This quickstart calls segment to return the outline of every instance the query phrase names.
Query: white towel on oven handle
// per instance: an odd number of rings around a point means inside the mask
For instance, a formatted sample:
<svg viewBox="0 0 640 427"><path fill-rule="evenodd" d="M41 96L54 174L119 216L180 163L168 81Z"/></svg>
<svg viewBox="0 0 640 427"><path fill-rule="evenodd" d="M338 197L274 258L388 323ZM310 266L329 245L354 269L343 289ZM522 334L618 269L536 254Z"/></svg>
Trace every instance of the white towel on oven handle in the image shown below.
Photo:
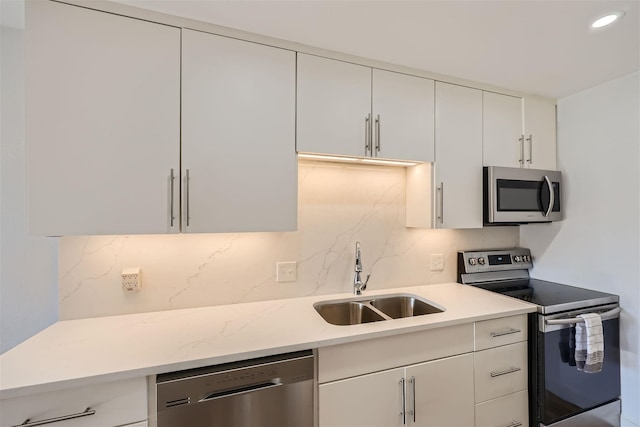
<svg viewBox="0 0 640 427"><path fill-rule="evenodd" d="M600 315L593 313L587 313L576 316L584 320L576 324L575 329L576 333L575 338L575 357L577 369L589 373L596 373L602 370L604 358L604 341L602 321Z"/></svg>

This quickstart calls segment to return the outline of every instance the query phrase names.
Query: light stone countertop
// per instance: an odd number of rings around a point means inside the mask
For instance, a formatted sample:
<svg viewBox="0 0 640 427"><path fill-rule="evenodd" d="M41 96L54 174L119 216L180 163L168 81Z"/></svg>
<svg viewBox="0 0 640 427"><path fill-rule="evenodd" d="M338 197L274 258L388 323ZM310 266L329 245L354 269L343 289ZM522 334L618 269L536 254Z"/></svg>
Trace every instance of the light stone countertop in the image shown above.
<svg viewBox="0 0 640 427"><path fill-rule="evenodd" d="M0 399L8 398L121 379L138 377L337 344L532 312L536 311L536 306L516 299L465 285L450 283L364 292L364 297L385 294L410 293L446 308L442 313L349 326L331 325L323 320L313 307L315 302L354 297L348 293L208 307L63 321L56 323L0 356Z"/></svg>

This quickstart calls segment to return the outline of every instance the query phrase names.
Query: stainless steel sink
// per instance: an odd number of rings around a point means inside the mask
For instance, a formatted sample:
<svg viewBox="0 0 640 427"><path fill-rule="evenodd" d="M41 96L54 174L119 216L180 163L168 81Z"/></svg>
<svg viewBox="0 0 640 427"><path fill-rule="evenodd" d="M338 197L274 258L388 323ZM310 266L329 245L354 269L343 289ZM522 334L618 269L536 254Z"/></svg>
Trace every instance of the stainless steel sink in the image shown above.
<svg viewBox="0 0 640 427"><path fill-rule="evenodd" d="M443 312L444 310L429 304L424 301L413 296L401 295L377 298L370 301L371 306L381 311L393 319L423 315Z"/></svg>
<svg viewBox="0 0 640 427"><path fill-rule="evenodd" d="M416 316L443 312L444 308L433 305L413 295L405 294L396 294L394 295L384 295L367 298L361 298L337 301L328 301L316 303L314 307L324 320L335 325L351 325Z"/></svg>
<svg viewBox="0 0 640 427"><path fill-rule="evenodd" d="M328 322L335 325L352 325L373 322L387 319L364 303L353 301L345 301L334 303L324 303L318 304L314 307L322 317Z"/></svg>

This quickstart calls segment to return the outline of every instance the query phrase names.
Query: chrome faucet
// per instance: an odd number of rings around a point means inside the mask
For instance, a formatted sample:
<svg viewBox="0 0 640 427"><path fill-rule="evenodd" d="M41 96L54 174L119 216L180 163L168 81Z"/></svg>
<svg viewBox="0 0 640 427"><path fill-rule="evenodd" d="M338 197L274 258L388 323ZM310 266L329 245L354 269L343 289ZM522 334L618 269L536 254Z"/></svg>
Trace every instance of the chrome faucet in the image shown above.
<svg viewBox="0 0 640 427"><path fill-rule="evenodd" d="M354 284L354 295L361 295L362 291L366 289L367 284L370 277L370 273L363 283L361 277L362 267L360 247L360 243L356 241L355 260L355 267L354 271L355 271L354 281L353 286Z"/></svg>

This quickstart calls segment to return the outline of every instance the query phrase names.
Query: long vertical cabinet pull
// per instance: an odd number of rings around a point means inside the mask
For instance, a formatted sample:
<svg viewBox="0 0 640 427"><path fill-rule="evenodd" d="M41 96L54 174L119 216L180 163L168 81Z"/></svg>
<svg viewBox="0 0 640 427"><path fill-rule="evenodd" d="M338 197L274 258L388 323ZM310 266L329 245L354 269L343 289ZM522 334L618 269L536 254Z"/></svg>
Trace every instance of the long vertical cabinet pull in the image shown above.
<svg viewBox="0 0 640 427"><path fill-rule="evenodd" d="M190 174L189 169L186 169L185 180L184 188L185 194L185 212L186 224L187 228L190 225L189 196Z"/></svg>
<svg viewBox="0 0 640 427"><path fill-rule="evenodd" d="M524 165L524 139L525 141L524 135L520 135L522 136L517 140L520 142L520 154L519 163L522 165L520 166Z"/></svg>
<svg viewBox="0 0 640 427"><path fill-rule="evenodd" d="M380 115L377 115L376 119L375 120L376 128L376 132L375 157L379 154L381 147L380 125L381 120L380 119Z"/></svg>
<svg viewBox="0 0 640 427"><path fill-rule="evenodd" d="M437 189L437 193L438 191L440 198L439 196L440 201L439 206L439 211L437 215L437 219L440 223L440 225L443 225L444 221L444 184L442 181Z"/></svg>
<svg viewBox="0 0 640 427"><path fill-rule="evenodd" d="M405 384L405 380L403 377L400 381L400 384L402 396L402 410L400 414L401 417L402 415L402 424L406 426L406 399Z"/></svg>
<svg viewBox="0 0 640 427"><path fill-rule="evenodd" d="M365 156L369 155L370 152L372 152L371 128L370 124L371 116L370 112L365 118Z"/></svg>
<svg viewBox="0 0 640 427"><path fill-rule="evenodd" d="M530 166L532 163L532 147L533 141L532 134L530 134L528 138L526 140L529 144L529 157L527 160L527 164L528 162Z"/></svg>
<svg viewBox="0 0 640 427"><path fill-rule="evenodd" d="M174 227L174 221L175 217L174 212L174 184L175 178L174 174L174 170L173 167L170 171L170 223L170 227Z"/></svg>
<svg viewBox="0 0 640 427"><path fill-rule="evenodd" d="M416 422L416 377L412 376L409 381L412 387L412 410L410 411L410 415L412 415L414 425Z"/></svg>

